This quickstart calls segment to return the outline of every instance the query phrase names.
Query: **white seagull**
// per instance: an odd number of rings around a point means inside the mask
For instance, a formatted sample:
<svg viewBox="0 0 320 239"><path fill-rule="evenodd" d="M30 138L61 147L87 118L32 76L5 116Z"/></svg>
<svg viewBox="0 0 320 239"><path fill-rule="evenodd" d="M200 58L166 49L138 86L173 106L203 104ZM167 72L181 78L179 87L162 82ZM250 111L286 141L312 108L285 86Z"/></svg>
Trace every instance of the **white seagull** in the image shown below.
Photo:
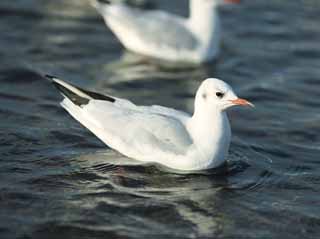
<svg viewBox="0 0 320 239"><path fill-rule="evenodd" d="M134 8L120 2L114 3L111 1L100 2L99 0L90 0L92 4L104 18L105 22L126 48L134 52L162 60L198 64L214 59L219 54L220 40L220 25L217 7L223 3L239 3L241 0L190 0L190 14L189 18L185 18L159 10L145 10Z"/></svg>
<svg viewBox="0 0 320 239"><path fill-rule="evenodd" d="M101 94L85 90L65 82L55 77L47 75L65 98L61 104L70 114L106 144L126 156L138 160L158 163L174 169L183 170L203 170L218 167L225 162L228 152L231 136L231 132L226 109L236 105L253 105L246 100L238 98L229 85L219 79L209 78L202 82L195 96L194 114L192 116L186 113L177 110L156 105L150 106L139 106L127 100Z"/></svg>

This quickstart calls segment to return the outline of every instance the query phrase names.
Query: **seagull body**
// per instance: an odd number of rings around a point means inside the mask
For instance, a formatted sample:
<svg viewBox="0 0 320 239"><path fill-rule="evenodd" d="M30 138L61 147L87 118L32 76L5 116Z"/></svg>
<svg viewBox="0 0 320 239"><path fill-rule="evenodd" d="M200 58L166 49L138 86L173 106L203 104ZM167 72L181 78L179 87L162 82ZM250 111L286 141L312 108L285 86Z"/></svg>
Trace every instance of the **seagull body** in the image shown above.
<svg viewBox="0 0 320 239"><path fill-rule="evenodd" d="M231 138L231 132L229 123L225 109L235 105L252 105L248 101L238 98L229 85L220 80L212 78L203 81L196 94L194 115L192 115L173 109L156 105L152 106L138 106L127 100L100 94L82 89L51 76L48 76L64 97L61 104L71 115L111 148L116 150L128 157L147 162L154 162L178 170L203 170L217 167L223 164L226 159Z"/></svg>
<svg viewBox="0 0 320 239"><path fill-rule="evenodd" d="M163 60L178 62L185 62L199 64L211 60L217 56L219 52L220 40L220 23L217 8L224 0L190 0L190 14L189 18L185 18L159 10L144 10L131 7L122 3L113 3L110 1L103 3L97 0L91 0L92 4L104 18L105 22L126 48L134 52ZM239 0L225 0L224 2L234 3L239 2Z"/></svg>

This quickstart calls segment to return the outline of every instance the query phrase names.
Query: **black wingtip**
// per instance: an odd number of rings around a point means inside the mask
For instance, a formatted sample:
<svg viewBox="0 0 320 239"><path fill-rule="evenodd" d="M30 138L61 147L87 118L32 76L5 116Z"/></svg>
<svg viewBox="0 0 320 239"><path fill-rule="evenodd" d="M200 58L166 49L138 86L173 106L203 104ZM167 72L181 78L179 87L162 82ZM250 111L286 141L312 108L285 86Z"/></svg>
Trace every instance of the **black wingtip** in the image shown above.
<svg viewBox="0 0 320 239"><path fill-rule="evenodd" d="M116 100L113 98L109 96L94 92L82 89L78 87L78 89L82 91L86 94L93 98L93 99L98 100L108 101L112 103L114 103Z"/></svg>
<svg viewBox="0 0 320 239"><path fill-rule="evenodd" d="M75 93L62 85L52 80L53 85L66 97L70 99L74 104L80 106L85 105L89 103L89 99L80 96Z"/></svg>
<svg viewBox="0 0 320 239"><path fill-rule="evenodd" d="M109 96L94 92L82 89L82 88L76 86L69 83L68 84L78 90L84 93L88 98L80 96L78 94L64 86L55 80L53 79L58 79L57 77L50 75L46 74L45 77L50 80L53 85L66 97L70 99L73 103L79 106L87 104L91 98L97 100L109 101L109 102L113 103L117 100Z"/></svg>
<svg viewBox="0 0 320 239"><path fill-rule="evenodd" d="M111 4L111 1L109 0L95 0L98 2L102 4Z"/></svg>
<svg viewBox="0 0 320 239"><path fill-rule="evenodd" d="M52 75L46 74L45 77L50 80L53 80L54 78L59 79L57 77Z"/></svg>
<svg viewBox="0 0 320 239"><path fill-rule="evenodd" d="M61 85L54 81L52 81L52 84L61 92L63 92L63 89Z"/></svg>

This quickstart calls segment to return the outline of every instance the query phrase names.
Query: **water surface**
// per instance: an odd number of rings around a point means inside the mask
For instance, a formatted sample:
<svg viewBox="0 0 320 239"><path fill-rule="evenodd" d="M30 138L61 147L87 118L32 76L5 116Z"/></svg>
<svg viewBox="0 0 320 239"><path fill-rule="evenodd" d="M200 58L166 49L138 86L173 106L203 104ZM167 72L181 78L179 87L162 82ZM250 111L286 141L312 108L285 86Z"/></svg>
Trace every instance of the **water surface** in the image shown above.
<svg viewBox="0 0 320 239"><path fill-rule="evenodd" d="M227 6L220 9L223 27L223 45L221 57L216 61L198 68L177 69L159 64L128 52L124 52L120 43L104 25L103 21L85 0L15 0L1 0L0 5L1 20L0 55L0 167L0 230L1 238L230 238L320 238L320 174L319 161L320 103L319 99L320 51L319 43L320 35L320 2L315 0L301 1L278 0L262 1L242 1L241 6L231 7ZM221 172L206 172L200 175L181 175L167 172L154 165L144 165L124 157L107 147L66 113L58 104L62 97L42 75L49 73L89 89L128 98L139 104L160 104L191 112L193 108L193 95L200 82L206 77L213 76L223 79L232 85L239 96L250 99L257 106L254 110L234 109L229 114L233 132L228 168ZM159 7L186 16L187 1L159 1L154 2Z"/></svg>

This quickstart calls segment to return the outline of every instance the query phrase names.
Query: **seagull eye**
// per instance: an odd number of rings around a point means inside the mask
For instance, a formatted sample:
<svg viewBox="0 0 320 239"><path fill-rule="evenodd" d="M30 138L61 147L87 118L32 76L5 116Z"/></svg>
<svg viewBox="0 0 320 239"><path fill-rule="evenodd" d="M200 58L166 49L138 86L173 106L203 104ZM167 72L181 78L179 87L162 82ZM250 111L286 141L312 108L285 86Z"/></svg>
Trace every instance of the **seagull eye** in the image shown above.
<svg viewBox="0 0 320 239"><path fill-rule="evenodd" d="M224 93L220 92L216 92L216 96L221 99L222 98L224 97Z"/></svg>

